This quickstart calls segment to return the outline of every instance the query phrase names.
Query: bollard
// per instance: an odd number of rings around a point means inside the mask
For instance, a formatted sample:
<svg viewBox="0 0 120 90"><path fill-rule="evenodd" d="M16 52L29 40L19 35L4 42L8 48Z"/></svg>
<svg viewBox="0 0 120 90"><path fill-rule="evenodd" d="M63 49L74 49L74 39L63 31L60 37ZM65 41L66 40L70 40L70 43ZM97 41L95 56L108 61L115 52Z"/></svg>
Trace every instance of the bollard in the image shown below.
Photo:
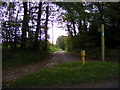
<svg viewBox="0 0 120 90"><path fill-rule="evenodd" d="M83 66L85 63L85 50L82 50L81 52L82 64Z"/></svg>

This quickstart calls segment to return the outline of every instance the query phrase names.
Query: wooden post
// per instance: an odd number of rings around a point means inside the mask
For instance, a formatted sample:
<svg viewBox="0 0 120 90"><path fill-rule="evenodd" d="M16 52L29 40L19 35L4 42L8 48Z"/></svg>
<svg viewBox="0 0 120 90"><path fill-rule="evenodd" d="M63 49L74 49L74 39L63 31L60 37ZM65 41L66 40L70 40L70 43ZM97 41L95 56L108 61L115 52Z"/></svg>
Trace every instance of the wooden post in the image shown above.
<svg viewBox="0 0 120 90"><path fill-rule="evenodd" d="M82 64L83 66L85 63L85 50L82 50L81 52Z"/></svg>
<svg viewBox="0 0 120 90"><path fill-rule="evenodd" d="M101 27L101 58L104 63L105 55L105 47L104 34L104 24L102 24Z"/></svg>

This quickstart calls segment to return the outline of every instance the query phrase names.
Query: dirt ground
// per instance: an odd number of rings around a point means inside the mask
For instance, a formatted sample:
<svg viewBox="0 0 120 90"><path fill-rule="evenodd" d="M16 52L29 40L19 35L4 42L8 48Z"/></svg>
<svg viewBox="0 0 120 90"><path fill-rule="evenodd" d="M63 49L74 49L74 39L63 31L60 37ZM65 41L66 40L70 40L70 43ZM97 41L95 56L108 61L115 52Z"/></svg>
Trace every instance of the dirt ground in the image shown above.
<svg viewBox="0 0 120 90"><path fill-rule="evenodd" d="M65 51L56 51L58 52L54 52L52 56L48 59L33 63L21 66L19 66L4 68L2 70L2 78L3 82L9 81L15 79L16 79L30 73L37 71L39 71L39 70L47 67L50 66L60 63L66 62L79 61L80 61L80 57L73 56L64 52Z"/></svg>
<svg viewBox="0 0 120 90"><path fill-rule="evenodd" d="M58 52L54 52L50 58L48 59L33 63L21 66L12 67L4 68L2 70L2 81L3 83L9 81L19 78L30 73L32 73L40 70L49 66L51 66L59 63L70 62L80 61L81 60L79 56L74 56L70 54L68 54L63 51L56 51ZM60 86L54 87L56 86L52 87L47 87L50 88L62 88L60 87L65 88L118 88L118 80L113 80L110 82L104 82L88 83L77 84L71 85ZM88 60L91 61L95 61L93 60Z"/></svg>

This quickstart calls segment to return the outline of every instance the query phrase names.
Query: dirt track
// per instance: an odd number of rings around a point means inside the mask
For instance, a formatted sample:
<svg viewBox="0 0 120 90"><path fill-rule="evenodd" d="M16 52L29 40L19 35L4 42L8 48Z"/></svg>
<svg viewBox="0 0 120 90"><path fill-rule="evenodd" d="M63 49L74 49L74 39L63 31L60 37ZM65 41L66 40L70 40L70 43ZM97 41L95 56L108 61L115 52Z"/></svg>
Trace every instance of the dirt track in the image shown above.
<svg viewBox="0 0 120 90"><path fill-rule="evenodd" d="M68 54L63 51L56 51L58 52L54 52L52 56L51 58L50 56L50 58L43 61L43 59L41 62L41 60L38 62L33 63L26 65L14 67L3 68L2 73L3 77L2 78L3 82L4 82L16 79L30 73L37 71L39 71L39 70L47 67L50 66L60 63L67 62L76 61L80 61L80 57L76 57Z"/></svg>
<svg viewBox="0 0 120 90"><path fill-rule="evenodd" d="M3 82L5 82L13 80L21 77L28 74L33 72L38 71L41 69L46 68L46 67L54 65L59 63L70 62L80 61L80 57L71 55L66 53L63 51L56 51L58 52L54 52L52 56L51 58L50 56L50 58L43 61L41 61L27 65L25 65L17 67L3 68L2 73L3 73L3 77L2 78ZM91 83L83 84L85 83L81 84L77 84L64 86L59 86L55 88L58 88L62 87L65 88L81 88L79 87L84 88L102 88L100 87L107 88L117 88L118 86L118 80L114 80L110 82L103 82L105 83L101 82ZM54 88L56 87L51 87Z"/></svg>

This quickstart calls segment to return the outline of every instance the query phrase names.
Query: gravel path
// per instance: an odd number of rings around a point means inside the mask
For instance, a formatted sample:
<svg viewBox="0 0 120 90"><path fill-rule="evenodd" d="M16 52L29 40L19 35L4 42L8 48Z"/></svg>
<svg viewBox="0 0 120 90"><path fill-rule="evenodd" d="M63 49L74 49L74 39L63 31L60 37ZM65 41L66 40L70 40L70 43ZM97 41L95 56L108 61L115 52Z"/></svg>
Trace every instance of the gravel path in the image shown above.
<svg viewBox="0 0 120 90"><path fill-rule="evenodd" d="M2 77L3 83L9 81L16 79L28 74L35 72L47 67L54 65L59 63L70 62L80 61L80 57L71 55L66 53L63 51L56 51L58 52L54 52L52 56L48 59L41 61L26 65L14 67L4 68L2 70ZM56 86L52 87L47 87L50 88L102 88L100 87L107 88L117 88L118 86L118 80L113 80L110 82L104 82L88 83L77 84L71 85L60 86L54 87ZM91 61L93 61L92 59Z"/></svg>
<svg viewBox="0 0 120 90"><path fill-rule="evenodd" d="M40 71L39 70L47 67L50 66L60 63L74 61L80 61L80 58L78 57L72 56L68 54L63 51L56 51L58 52L54 52L52 56L48 59L33 63L21 66L12 67L4 68L2 70L2 78L3 82L5 82L19 78L30 73L32 73L36 71Z"/></svg>

